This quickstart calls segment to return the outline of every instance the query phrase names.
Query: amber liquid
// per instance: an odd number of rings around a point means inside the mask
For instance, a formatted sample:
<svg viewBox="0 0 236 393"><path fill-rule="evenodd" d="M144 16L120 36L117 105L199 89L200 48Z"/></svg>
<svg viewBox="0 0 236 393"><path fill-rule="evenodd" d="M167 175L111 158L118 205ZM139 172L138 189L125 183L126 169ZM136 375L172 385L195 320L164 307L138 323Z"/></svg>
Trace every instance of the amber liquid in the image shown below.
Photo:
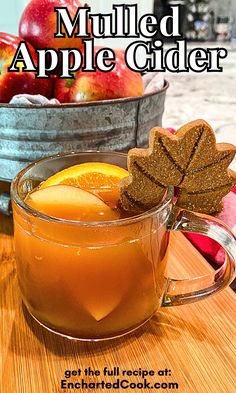
<svg viewBox="0 0 236 393"><path fill-rule="evenodd" d="M164 223L161 227L156 216L136 223L112 227L83 227L64 224L57 225L34 218L29 220L26 213L14 205L15 231L15 244L18 278L24 302L32 315L40 322L57 333L80 339L103 339L120 336L138 327L151 317L160 306L165 281L164 276L167 257L168 234Z"/></svg>

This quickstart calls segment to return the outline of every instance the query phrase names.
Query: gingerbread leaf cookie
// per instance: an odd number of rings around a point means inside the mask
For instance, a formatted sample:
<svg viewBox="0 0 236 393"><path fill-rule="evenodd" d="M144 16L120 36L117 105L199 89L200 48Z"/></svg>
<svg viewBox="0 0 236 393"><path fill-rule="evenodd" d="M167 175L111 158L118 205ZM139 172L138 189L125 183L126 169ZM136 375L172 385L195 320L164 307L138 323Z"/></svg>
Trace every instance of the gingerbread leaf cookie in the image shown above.
<svg viewBox="0 0 236 393"><path fill-rule="evenodd" d="M121 194L121 202L125 210L136 211L143 211L153 207L160 203L165 193L167 187L172 185L179 189L177 205L190 210L207 213L214 213L219 212L222 208L222 198L229 192L236 182L236 176L228 168L236 153L236 147L232 145L223 143L217 145L214 132L208 123L202 120L197 120L183 126L173 136L168 130L160 128L155 128L150 131L149 149L133 149L128 152L128 168L131 175L127 178L123 179L120 186Z"/></svg>

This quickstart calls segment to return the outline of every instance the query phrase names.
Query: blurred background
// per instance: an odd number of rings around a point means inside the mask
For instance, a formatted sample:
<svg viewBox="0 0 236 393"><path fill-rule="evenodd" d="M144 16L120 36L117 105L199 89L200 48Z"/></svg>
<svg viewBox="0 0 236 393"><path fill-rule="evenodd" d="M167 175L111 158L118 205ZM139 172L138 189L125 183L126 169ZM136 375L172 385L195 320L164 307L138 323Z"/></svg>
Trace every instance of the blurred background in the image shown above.
<svg viewBox="0 0 236 393"><path fill-rule="evenodd" d="M230 41L236 38L236 0L158 0L154 0L154 12L160 16L167 13L171 5L179 4L181 12L181 29L184 36L190 41Z"/></svg>
<svg viewBox="0 0 236 393"><path fill-rule="evenodd" d="M188 49L201 46L205 47L224 46L228 51L228 58L222 61L224 72L220 74L207 73L195 74L189 73L167 74L166 78L171 84L168 92L164 117L164 126L177 128L182 124L195 118L204 118L212 124L216 131L218 140L226 140L236 144L236 43L236 0L114 0L87 0L93 12L107 13L111 11L113 3L139 4L139 15L153 12L159 17L168 14L172 5L180 4L181 22L181 31L188 41ZM1 2L0 23L0 30L17 35L17 26L22 12L29 0L10 0ZM116 47L125 47L130 43L130 39L113 39L111 40L100 40L98 44ZM165 50L174 43L166 42Z"/></svg>

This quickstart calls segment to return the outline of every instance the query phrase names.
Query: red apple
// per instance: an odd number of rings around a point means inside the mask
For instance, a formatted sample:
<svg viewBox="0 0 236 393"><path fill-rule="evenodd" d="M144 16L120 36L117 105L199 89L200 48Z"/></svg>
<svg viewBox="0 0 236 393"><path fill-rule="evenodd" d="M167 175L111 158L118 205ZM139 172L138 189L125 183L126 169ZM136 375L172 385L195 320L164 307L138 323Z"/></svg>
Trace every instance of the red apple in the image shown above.
<svg viewBox="0 0 236 393"><path fill-rule="evenodd" d="M94 72L86 72L81 71L77 72L74 79L58 79L55 84L54 97L58 99L62 103L82 102L132 97L140 96L144 94L144 84L140 73L137 73L129 69L126 64L124 58L124 51L120 50L115 50L116 55L115 68L109 72L104 72L97 70ZM96 48L95 51L101 48Z"/></svg>
<svg viewBox="0 0 236 393"><path fill-rule="evenodd" d="M0 33L0 102L4 103L8 103L14 95L19 94L27 93L28 94L40 94L46 97L50 98L52 91L52 81L49 79L35 79L35 72L9 72L8 68L11 64L16 52L18 46L21 41L20 37L16 37L6 33ZM37 64L37 57L34 49L31 45L27 43L31 56L35 64Z"/></svg>
<svg viewBox="0 0 236 393"><path fill-rule="evenodd" d="M67 37L63 38L53 38L57 30L56 25L57 15L54 11L54 7L67 7L72 19L74 19L78 7L83 7L79 0L31 0L25 9L20 20L19 31L19 35L24 39L30 43L37 49L51 48L55 49L70 48L82 48L82 38Z"/></svg>
<svg viewBox="0 0 236 393"><path fill-rule="evenodd" d="M176 130L172 128L167 128L171 134L175 134L176 132Z"/></svg>

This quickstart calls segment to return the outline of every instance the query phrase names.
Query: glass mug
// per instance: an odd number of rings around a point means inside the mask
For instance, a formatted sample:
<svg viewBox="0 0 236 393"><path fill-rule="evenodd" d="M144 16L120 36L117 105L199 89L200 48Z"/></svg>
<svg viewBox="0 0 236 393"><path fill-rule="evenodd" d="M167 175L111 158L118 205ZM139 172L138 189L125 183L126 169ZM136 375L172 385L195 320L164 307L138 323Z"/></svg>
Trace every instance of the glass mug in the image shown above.
<svg viewBox="0 0 236 393"><path fill-rule="evenodd" d="M43 159L29 166L18 174L12 185L12 203L13 207L15 247L18 279L24 303L30 313L38 322L51 331L69 338L84 340L100 340L118 337L130 332L141 326L155 314L160 307L173 306L197 301L217 292L227 286L234 279L236 252L236 241L233 235L225 225L215 218L190 212L176 208L173 204L173 189L168 189L160 205L140 215L109 222L82 222L53 218L38 212L27 206L24 202L25 196L41 182L62 169L84 162L95 161L111 163L126 168L127 155L119 153L93 152L85 152L51 157ZM169 230L200 233L218 241L227 251L225 264L217 271L207 276L186 280L175 280L164 277L168 258Z"/></svg>

